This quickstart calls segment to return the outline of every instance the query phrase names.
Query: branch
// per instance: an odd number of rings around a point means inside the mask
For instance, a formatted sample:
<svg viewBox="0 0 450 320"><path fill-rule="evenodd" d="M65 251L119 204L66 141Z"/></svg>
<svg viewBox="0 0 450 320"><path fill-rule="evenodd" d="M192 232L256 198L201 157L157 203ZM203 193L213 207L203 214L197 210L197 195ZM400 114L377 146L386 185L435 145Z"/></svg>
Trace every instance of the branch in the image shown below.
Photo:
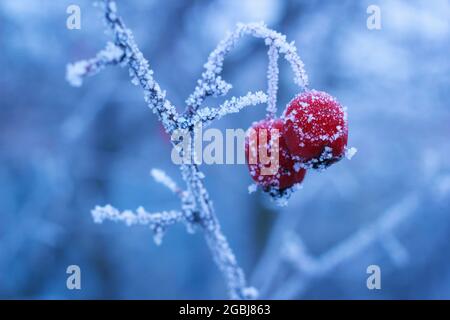
<svg viewBox="0 0 450 320"><path fill-rule="evenodd" d="M180 167L183 178L186 182L189 194L192 194L192 198L195 202L195 206L198 210L196 213L196 221L202 228L208 245L213 256L214 260L224 276L228 287L229 295L231 299L254 299L258 296L258 292L255 288L247 286L245 276L243 271L238 264L233 252L221 230L221 228L214 211L212 203L209 197L209 193L204 186L202 180L205 176L199 170L197 165L183 165Z"/></svg>
<svg viewBox="0 0 450 320"><path fill-rule="evenodd" d="M279 54L275 45L271 44L268 51L269 62L268 67L267 73L268 85L268 97L267 112L269 118L273 118L276 114L277 108L276 101L277 103L278 82L279 78L278 77L279 72L278 63Z"/></svg>
<svg viewBox="0 0 450 320"><path fill-rule="evenodd" d="M390 257L396 265L401 265L405 263L408 257L408 253L393 235L394 229L411 215L417 207L418 201L418 197L414 194L406 197L401 201L385 212L385 214L374 223L358 231L350 237L337 245L324 254L317 258L309 254L305 245L300 237L296 235L290 234L287 238L281 251L283 257L299 271L273 294L274 298L296 297L300 291L304 290L306 286L305 282L309 282L313 279L328 273L336 268L337 266L364 251L368 247L378 241L384 242L386 237L388 242L389 246L384 245Z"/></svg>
<svg viewBox="0 0 450 320"><path fill-rule="evenodd" d="M244 96L236 98L237 97L232 97L231 99L226 101L221 105L217 108L210 108L206 107L198 110L192 117L193 124L200 122L204 125L207 125L213 121L221 118L226 115L233 113L237 113L244 108L248 106L253 106L267 102L267 95L261 91L257 91L259 92L253 93L249 92Z"/></svg>
<svg viewBox="0 0 450 320"><path fill-rule="evenodd" d="M106 67L110 65L116 65L122 62L124 57L124 51L119 47L108 41L106 48L97 53L96 57L88 60L82 60L72 64L68 64L66 71L66 79L72 86L77 87L81 87L84 77L91 76L96 74Z"/></svg>
<svg viewBox="0 0 450 320"><path fill-rule="evenodd" d="M223 80L219 75L213 78L206 81L202 79L198 80L198 86L194 89L194 93L190 95L186 101L185 101L188 106L190 105L200 107L205 97L210 96L218 97L226 95L232 87L232 85Z"/></svg>
<svg viewBox="0 0 450 320"><path fill-rule="evenodd" d="M151 110L156 114L166 130L170 135L178 126L178 114L175 108L166 97L166 93L162 91L159 85L153 78L153 72L150 68L148 62L139 49L134 39L132 32L125 25L117 14L115 2L111 0L103 0L106 23L113 33L115 41L114 52L124 52L120 57L121 66L128 65L130 77L133 84L141 86L144 91L144 99ZM99 56L103 54L101 52L93 59L85 60L68 66L66 77L72 85L80 86L82 77L86 75L95 74L106 66L117 64L116 58L107 63L100 63L94 72L86 72L87 67L91 65L95 66Z"/></svg>
<svg viewBox="0 0 450 320"><path fill-rule="evenodd" d="M149 225L154 235L154 240L157 245L161 244L165 231L167 227L176 223L185 221L185 217L183 213L178 211L165 211L157 213L148 213L143 207L139 207L134 214L130 209L122 212L110 205L103 206L105 207L97 206L91 212L95 223L101 223L105 220L110 220L116 222L124 222L127 226L138 225Z"/></svg>
<svg viewBox="0 0 450 320"><path fill-rule="evenodd" d="M151 169L150 173L156 182L160 183L166 187L180 198L181 202L181 209L184 214L185 218L185 222L187 229L188 233L194 233L196 223L195 218L198 214L192 194L189 191L183 190L163 171L158 169Z"/></svg>
<svg viewBox="0 0 450 320"><path fill-rule="evenodd" d="M231 86L221 79L220 74L223 69L223 65L225 57L236 45L239 40L245 35L250 35L257 38L261 38L265 39L265 44L274 49L269 49L269 69L268 73L269 79L269 96L276 96L277 86L274 77L275 73L277 73L278 67L275 67L276 62L274 50L283 54L285 59L289 62L294 73L294 82L306 91L308 84L308 78L304 69L304 65L297 53L294 43L288 43L285 36L277 32L267 28L263 23L251 23L249 24L238 24L236 29L233 33L229 33L225 39L221 41L214 51L210 54L207 62L204 66L205 70L202 74L197 86L186 101L187 106L185 114L193 114L201 106L206 97L213 95L217 96L226 94ZM272 104L268 110L271 114L274 108ZM277 102L272 100L272 103Z"/></svg>
<svg viewBox="0 0 450 320"><path fill-rule="evenodd" d="M294 81L305 91L308 82L303 63L297 55L295 46L286 42L285 36L267 28L264 24L238 24L237 29L224 40L219 45L210 55L204 71L193 94L186 100L187 106L184 114L181 118L175 108L166 97L165 93L153 78L153 72L136 43L131 32L117 15L115 2L111 0L103 0L106 22L114 37L114 44L110 44L93 59L81 61L68 66L66 77L72 85L79 86L85 76L93 75L108 65L128 66L132 84L141 86L144 92L144 98L150 108L162 123L167 133L171 134L177 129L189 129L190 134L194 134L193 124L210 122L228 114L240 111L244 107L269 101L268 112L271 117L276 111L276 98L278 86L278 54L282 53L294 72ZM225 278L231 299L248 299L257 297L256 289L247 286L244 273L237 263L235 256L222 232L211 201L202 181L203 177L196 164L180 165L183 179L186 183L186 191L181 190L164 172L157 170L151 172L156 181L161 183L179 196L182 203L182 211L165 211L158 213L148 213L141 206L135 214L131 211L121 212L109 205L104 207L96 207L92 212L95 222L101 222L105 220L121 221L129 225L140 224L149 225L154 234L155 242L160 243L165 230L169 226L177 222L184 222L188 227L199 226L204 233L207 243L215 261ZM227 83L220 77L224 59L241 37L246 34L263 39L269 47L268 96L262 92L250 93L243 97L230 99L217 108L206 108L198 110L207 96L223 96L231 89L231 85Z"/></svg>
<svg viewBox="0 0 450 320"><path fill-rule="evenodd" d="M176 194L181 194L179 193L183 192L177 185L164 171L157 169L152 169L150 172L151 176L153 177L156 182L160 183L166 187L171 191Z"/></svg>

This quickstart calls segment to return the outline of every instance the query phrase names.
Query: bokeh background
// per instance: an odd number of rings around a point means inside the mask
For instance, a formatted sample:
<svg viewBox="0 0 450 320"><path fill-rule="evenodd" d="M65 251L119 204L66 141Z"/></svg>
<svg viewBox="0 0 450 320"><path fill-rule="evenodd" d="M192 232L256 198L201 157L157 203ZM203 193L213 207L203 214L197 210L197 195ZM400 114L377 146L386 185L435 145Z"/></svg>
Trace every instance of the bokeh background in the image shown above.
<svg viewBox="0 0 450 320"><path fill-rule="evenodd" d="M349 144L359 149L352 161L344 160L321 173L309 172L300 191L295 193L287 207L277 208L263 193L248 194L247 186L252 183L245 165L203 166L207 185L225 233L251 284L261 289L262 297L295 299L338 298L396 299L401 298L450 298L450 58L450 3L446 0L420 1L346 1L256 0L184 1L118 0L118 8L172 102L180 108L193 88L209 52L237 22L263 21L295 42L310 78L311 87L331 93L349 108ZM100 12L89 1L1 0L0 7L0 298L67 298L158 299L169 298L227 298L224 282L211 258L201 233L189 236L181 225L169 229L161 247L154 244L149 229L110 223L94 225L89 211L96 205L110 204L123 209L134 209L141 205L150 211L179 208L179 201L168 191L151 180L149 169L161 168L181 183L178 168L171 163L168 139L143 100L142 92L130 83L127 70L115 67L87 80L81 88L70 87L64 79L66 63L93 56L109 38L105 34ZM226 60L224 78L233 84L233 95L266 88L267 53L262 41L246 38ZM247 128L252 122L263 117L265 109L260 105L214 123L219 128ZM281 63L279 106L280 110L297 92L288 65ZM82 290L66 289L66 266L74 264L81 266ZM368 290L366 267L374 263L382 269L382 290ZM71 3L81 6L81 30L66 29L66 9ZM372 4L380 6L382 30L368 30L366 8ZM208 99L209 106L219 103Z"/></svg>

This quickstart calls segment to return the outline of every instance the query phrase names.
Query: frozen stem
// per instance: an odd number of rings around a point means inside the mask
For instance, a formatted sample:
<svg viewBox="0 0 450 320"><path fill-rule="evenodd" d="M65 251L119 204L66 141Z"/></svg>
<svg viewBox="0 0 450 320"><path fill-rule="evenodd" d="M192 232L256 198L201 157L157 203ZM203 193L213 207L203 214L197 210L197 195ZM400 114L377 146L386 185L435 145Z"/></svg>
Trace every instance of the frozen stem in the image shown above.
<svg viewBox="0 0 450 320"><path fill-rule="evenodd" d="M278 89L278 53L282 54L290 64L294 74L294 81L302 90L306 90L308 85L308 78L304 68L304 64L298 55L297 50L293 43L288 43L285 36L277 32L266 27L265 23L253 23L245 24L239 23L233 33L229 33L226 38L219 43L215 50L213 50L209 56L208 60L204 66L205 70L202 74L193 93L189 97L186 101L187 106L186 110L186 114L193 114L202 104L207 96L216 96L225 95L232 86L223 81L220 75L223 70L223 65L226 55L233 50L240 39L245 35L249 35L258 38L262 38L269 47L269 58L268 79L269 85L268 94L272 100L267 112L271 113L276 110L274 105L277 101L273 99Z"/></svg>
<svg viewBox="0 0 450 320"><path fill-rule="evenodd" d="M117 65L123 60L124 56L124 51L119 47L108 41L106 48L98 53L94 58L86 60L82 60L77 62L73 64L68 64L66 72L66 79L72 86L79 87L82 85L83 79L88 76L91 76L96 74L106 67L110 65Z"/></svg>
<svg viewBox="0 0 450 320"><path fill-rule="evenodd" d="M157 245L161 244L164 233L167 227L176 223L185 221L185 217L182 212L176 211L164 211L156 213L150 213L140 206L135 213L129 210L127 210L122 212L110 205L104 206L96 206L91 212L95 223L101 223L105 220L110 220L116 222L124 222L127 226L138 225L148 225L154 234L154 240Z"/></svg>
<svg viewBox="0 0 450 320"><path fill-rule="evenodd" d="M149 172L155 181L163 185L169 189L171 191L176 194L180 193L182 191L170 177L163 171L159 169L153 169Z"/></svg>
<svg viewBox="0 0 450 320"><path fill-rule="evenodd" d="M215 120L217 120L228 114L237 113L244 108L248 106L253 106L267 102L267 95L261 91L259 91L255 93L248 92L246 96L238 97L239 98L233 97L229 100L225 101L223 104L216 108L205 108L199 109L196 113L192 118L194 123L202 122L204 126L208 125L210 123Z"/></svg>
<svg viewBox="0 0 450 320"><path fill-rule="evenodd" d="M228 114L238 112L244 107L267 102L269 96L271 100L268 112L275 112L278 72L277 57L280 52L291 64L295 77L295 82L303 88L307 87L307 77L300 59L293 44L288 44L284 36L259 24L238 25L234 33L229 35L211 54L205 66L205 70L194 91L187 100L186 112L181 117L153 77L153 72L136 43L132 33L117 14L115 2L111 0L103 0L106 24L112 32L115 43L108 43L106 48L98 53L95 58L68 65L66 78L73 86L80 86L84 77L95 74L107 66L112 65L128 66L131 82L143 88L145 101L161 122L168 134L172 134L176 129L188 129L192 135L196 123L207 124ZM180 222L185 223L189 231L201 229L214 259L225 279L231 299L252 299L257 297L257 289L247 286L244 273L238 264L235 256L222 231L207 191L203 184L203 175L195 164L180 165L182 178L186 183L186 190L180 189L173 180L160 170L152 169L151 174L154 179L179 196L181 203L181 211L165 211L151 214L141 207L135 212L127 210L122 212L109 205L103 207L97 206L92 212L95 222L101 223L106 220L123 222L127 225L148 225L153 232L155 240L159 245L167 227ZM261 92L251 93L239 98L232 97L216 108L206 108L198 110L207 96L225 96L232 86L223 80L220 75L225 56L245 33L256 37L264 38L271 55L268 74L269 80L268 95Z"/></svg>

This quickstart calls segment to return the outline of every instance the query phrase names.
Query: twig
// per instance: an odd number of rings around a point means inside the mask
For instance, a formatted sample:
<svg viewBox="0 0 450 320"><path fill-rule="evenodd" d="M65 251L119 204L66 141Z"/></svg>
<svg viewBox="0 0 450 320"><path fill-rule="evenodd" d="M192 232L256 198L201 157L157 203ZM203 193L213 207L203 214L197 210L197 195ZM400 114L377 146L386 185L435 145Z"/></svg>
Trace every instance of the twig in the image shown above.
<svg viewBox="0 0 450 320"><path fill-rule="evenodd" d="M419 200L416 194L412 194L407 196L398 203L389 209L374 223L358 231L353 235L335 246L327 252L317 258L309 254L305 245L299 236L292 234L288 234L280 255L298 270L292 277L270 295L276 299L298 296L299 292L303 291L311 280L324 275L335 269L337 266L362 252L368 247L377 241L384 242L385 237L392 238L394 229L411 215L417 207ZM387 252L395 264L404 263L407 258L407 252L399 242L395 239L395 246L387 247Z"/></svg>
<svg viewBox="0 0 450 320"><path fill-rule="evenodd" d="M111 0L103 0L106 22L114 37L114 44L111 43L93 59L81 61L68 66L66 77L72 85L80 86L83 78L94 74L109 65L128 66L132 84L141 86L144 92L144 98L151 110L155 113L169 135L180 129L186 129L193 137L196 124L205 125L228 114L238 112L244 107L264 103L269 100L268 113L273 116L276 111L276 96L278 88L278 54L282 53L294 72L294 81L305 91L308 83L303 63L298 56L294 44L286 42L285 36L269 29L263 23L249 24L239 24L234 32L221 42L210 55L201 78L196 88L186 101L187 106L184 113L181 117L153 77L153 72L134 40L132 32L128 29L117 14L115 2ZM235 299L249 299L258 297L256 289L247 286L244 273L237 263L235 256L222 232L208 193L203 184L204 175L199 171L199 167L195 164L182 164L180 168L182 177L186 184L186 190L181 190L172 179L157 169L151 172L154 178L180 197L182 211L167 211L159 213L148 213L142 207L135 213L128 211L121 212L111 206L97 207L92 211L95 220L100 223L105 219L124 222L129 225L136 224L148 224L154 233L155 239L159 244L166 228L176 222L184 222L190 232L199 227L203 232L210 250L216 263L223 274L227 284L230 298ZM261 92L251 93L239 98L231 98L218 107L199 109L207 96L225 96L232 87L220 77L225 56L232 50L239 39L245 34L264 39L269 48L268 94ZM195 157L195 148L191 147L191 156Z"/></svg>

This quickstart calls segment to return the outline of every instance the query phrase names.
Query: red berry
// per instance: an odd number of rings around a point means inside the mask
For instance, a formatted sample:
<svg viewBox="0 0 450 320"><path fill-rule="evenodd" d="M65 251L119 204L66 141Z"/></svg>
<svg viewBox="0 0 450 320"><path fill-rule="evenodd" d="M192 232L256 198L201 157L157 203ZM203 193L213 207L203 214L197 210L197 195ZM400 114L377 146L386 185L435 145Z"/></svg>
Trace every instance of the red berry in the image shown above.
<svg viewBox="0 0 450 320"><path fill-rule="evenodd" d="M281 191L301 182L304 178L306 170L300 167L290 155L286 145L285 141L281 135L283 130L283 122L280 118L275 120L263 120L253 124L247 132L245 143L246 158L251 175L254 181L266 191L275 190Z"/></svg>
<svg viewBox="0 0 450 320"><path fill-rule="evenodd" d="M283 132L283 136L291 154L294 158L303 162L308 166L315 168L323 168L339 160L343 157L348 138L348 128L345 110L335 98L324 92L312 90L301 94L291 101L284 113L283 117L284 121Z"/></svg>

